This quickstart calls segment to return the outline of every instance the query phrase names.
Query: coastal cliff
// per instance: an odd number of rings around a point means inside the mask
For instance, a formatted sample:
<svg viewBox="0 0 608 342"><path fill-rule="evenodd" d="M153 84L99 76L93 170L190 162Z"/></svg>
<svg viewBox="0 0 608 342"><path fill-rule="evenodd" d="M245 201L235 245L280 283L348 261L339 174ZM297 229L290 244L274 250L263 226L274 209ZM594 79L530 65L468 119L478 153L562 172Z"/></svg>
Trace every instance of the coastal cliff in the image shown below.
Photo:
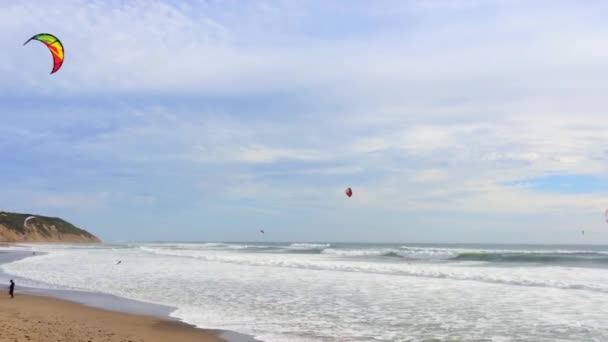
<svg viewBox="0 0 608 342"><path fill-rule="evenodd" d="M95 243L100 241L97 237L85 230L79 228L70 223L58 218L35 215L17 213L13 213L0 211L0 242L55 242L78 243Z"/></svg>

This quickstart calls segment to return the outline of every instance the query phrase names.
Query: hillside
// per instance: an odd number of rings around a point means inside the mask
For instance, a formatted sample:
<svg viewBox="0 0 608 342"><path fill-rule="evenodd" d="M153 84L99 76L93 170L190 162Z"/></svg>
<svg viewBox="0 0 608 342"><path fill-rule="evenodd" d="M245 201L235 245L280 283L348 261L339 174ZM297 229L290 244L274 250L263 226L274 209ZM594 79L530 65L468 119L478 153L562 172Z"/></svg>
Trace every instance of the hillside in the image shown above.
<svg viewBox="0 0 608 342"><path fill-rule="evenodd" d="M98 238L85 230L79 228L70 223L58 218L27 214L4 212L0 210L0 242L63 242L76 243L80 242L84 243L101 242ZM30 219L25 223L26 219L31 216L35 217Z"/></svg>

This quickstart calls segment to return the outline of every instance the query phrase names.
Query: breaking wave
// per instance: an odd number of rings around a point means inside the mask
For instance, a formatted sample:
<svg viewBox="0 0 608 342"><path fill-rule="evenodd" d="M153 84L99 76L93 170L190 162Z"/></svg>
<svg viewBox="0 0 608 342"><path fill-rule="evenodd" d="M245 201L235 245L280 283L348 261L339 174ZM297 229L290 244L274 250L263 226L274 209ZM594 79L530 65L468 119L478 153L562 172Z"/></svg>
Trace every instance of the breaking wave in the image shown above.
<svg viewBox="0 0 608 342"><path fill-rule="evenodd" d="M258 267L272 267L327 271L349 272L429 278L447 279L522 286L577 290L584 290L596 292L608 293L608 286L595 284L572 282L551 279L536 279L528 275L524 277L515 276L509 272L499 273L470 272L469 268L461 268L458 263L441 263L437 264L417 263L395 263L361 262L348 261L338 262L329 258L302 259L298 258L284 258L274 254L263 254L249 255L238 253L211 253L199 252L185 253L181 251L142 247L144 251L158 255L193 258L203 261L242 265ZM460 254L452 259L470 261L504 260L511 261L504 253L469 252ZM337 253L339 255L357 258L369 256L391 258L403 258L403 256L390 249L382 251L378 250L368 251L364 254L362 250L351 250L346 253ZM544 260L548 257L541 253L524 253L528 259L516 255L517 260ZM336 249L325 249L325 254L336 253ZM562 253L566 259L570 253ZM502 259L497 255L503 255ZM603 257L608 257L602 253Z"/></svg>
<svg viewBox="0 0 608 342"><path fill-rule="evenodd" d="M540 250L495 250L452 248L397 246L383 247L377 246L356 248L351 246L335 245L327 243L258 244L212 243L204 243L202 244L166 244L139 246L143 251L163 253L169 255L186 257L190 256L197 257L204 255L206 251L228 251L245 253L288 254L316 254L328 257L364 260L366 259L375 260L389 259L394 261L399 260L406 262L452 262L507 263L537 264L579 266L604 264L608 265L608 251Z"/></svg>
<svg viewBox="0 0 608 342"><path fill-rule="evenodd" d="M73 246L35 245L38 255L1 265L0 270L20 279L19 283L103 293L175 307L172 316L202 328L232 330L254 335L265 341L293 340L292 336L305 336L308 342L313 336L325 341L371 340L386 333L381 341L396 341L403 335L403 322L414 322L419 325L407 328L407 334L418 340L429 340L428 331L438 331L437 321L451 322L442 334L464 340L508 339L514 336L524 336L535 341L571 340L575 341L608 340L604 323L608 310L608 268L602 264L608 257L607 247L594 246L562 248L543 246L425 245L318 243L151 243L81 249ZM486 330L472 329L468 321L460 321L469 315L474 319L488 317ZM573 324L553 334L556 325L547 325L545 317ZM366 330L352 330L352 322L374 322L364 326ZM460 333L455 335L454 324L460 324ZM281 328L281 336L269 336ZM120 266L115 266L115 260L123 260ZM539 327L547 329L539 333Z"/></svg>

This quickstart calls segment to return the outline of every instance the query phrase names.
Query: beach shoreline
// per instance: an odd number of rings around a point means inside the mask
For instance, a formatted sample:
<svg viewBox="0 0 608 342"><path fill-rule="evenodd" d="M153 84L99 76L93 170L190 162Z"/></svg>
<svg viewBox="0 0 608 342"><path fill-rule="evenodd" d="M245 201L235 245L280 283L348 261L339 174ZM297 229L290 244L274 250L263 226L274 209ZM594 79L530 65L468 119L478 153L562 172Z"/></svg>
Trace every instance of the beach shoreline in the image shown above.
<svg viewBox="0 0 608 342"><path fill-rule="evenodd" d="M80 334L89 336L89 339L74 337L73 341L166 341L186 342L191 341L208 342L261 342L250 336L231 331L215 329L204 329L184 322L170 315L175 308L156 304L138 301L106 294L72 290L25 286L21 285L26 279L15 277L0 271L0 284L8 284L8 279L16 279L15 299L11 300L7 291L1 290L6 286L0 286L0 342L9 341L13 342L32 341L72 341L60 338L71 331L75 331L72 324L84 326L92 330L80 330ZM40 323L57 330L58 339L47 338L46 332L41 339L32 338L37 334L46 331L35 326L22 323L35 315ZM33 256L31 251L0 251L0 265ZM133 322L134 330L123 330L124 322ZM20 319L13 320L11 316L6 316L7 312ZM56 316L64 317L64 321L57 321ZM105 335L94 334L94 331L102 331ZM105 317L101 323L95 317ZM134 337L128 336L141 336L140 340ZM5 336L16 336L9 339Z"/></svg>
<svg viewBox="0 0 608 342"><path fill-rule="evenodd" d="M74 302L48 297L17 293L12 300L9 295L0 296L0 341L22 342L31 341L83 341L87 342L102 341L162 342L167 341L198 342L225 342L220 331L198 329L183 322L166 320L152 316L137 315L107 310L85 306Z"/></svg>

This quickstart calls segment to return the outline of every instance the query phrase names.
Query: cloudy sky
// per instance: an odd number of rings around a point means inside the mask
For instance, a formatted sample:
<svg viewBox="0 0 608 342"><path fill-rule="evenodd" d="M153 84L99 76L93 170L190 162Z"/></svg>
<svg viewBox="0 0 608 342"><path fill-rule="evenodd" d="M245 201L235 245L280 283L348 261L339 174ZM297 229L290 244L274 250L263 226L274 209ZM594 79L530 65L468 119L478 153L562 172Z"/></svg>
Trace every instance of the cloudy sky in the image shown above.
<svg viewBox="0 0 608 342"><path fill-rule="evenodd" d="M242 240L546 243L608 243L608 228L603 213L608 204L608 26L605 19L608 3L601 1L514 0L278 1L102 1L68 0L60 2L32 1L0 3L0 38L4 44L0 59L0 187L0 209L60 216L108 240ZM51 76L51 56L42 43L22 43L40 31L59 36L67 51L64 66ZM348 200L342 191L350 185L355 195Z"/></svg>

